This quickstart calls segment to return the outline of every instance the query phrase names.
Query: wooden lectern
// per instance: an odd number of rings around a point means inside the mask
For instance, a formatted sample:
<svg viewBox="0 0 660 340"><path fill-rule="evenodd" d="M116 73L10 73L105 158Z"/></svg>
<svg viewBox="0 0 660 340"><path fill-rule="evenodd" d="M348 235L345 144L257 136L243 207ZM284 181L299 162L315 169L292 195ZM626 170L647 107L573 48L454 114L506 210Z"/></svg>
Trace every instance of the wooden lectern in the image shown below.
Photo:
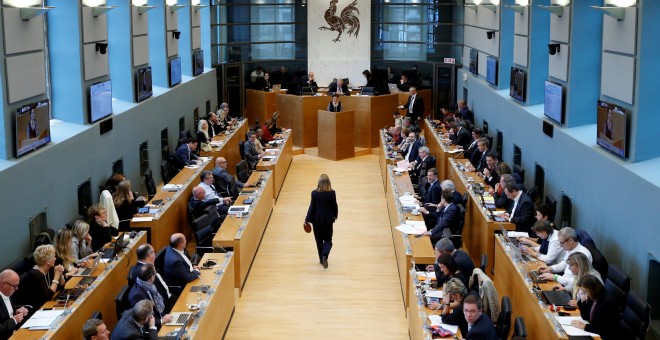
<svg viewBox="0 0 660 340"><path fill-rule="evenodd" d="M354 157L355 153L355 136L354 138L355 111L333 112L322 110L318 110L318 156L324 158L332 160L339 160Z"/></svg>

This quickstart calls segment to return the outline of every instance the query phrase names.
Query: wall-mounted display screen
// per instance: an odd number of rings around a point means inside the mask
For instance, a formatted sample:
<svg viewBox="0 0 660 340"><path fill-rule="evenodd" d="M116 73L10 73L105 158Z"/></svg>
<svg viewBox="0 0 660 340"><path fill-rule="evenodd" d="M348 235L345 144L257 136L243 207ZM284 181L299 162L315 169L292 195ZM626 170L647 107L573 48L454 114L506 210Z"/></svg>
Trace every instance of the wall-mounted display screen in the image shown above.
<svg viewBox="0 0 660 340"><path fill-rule="evenodd" d="M49 99L47 99L20 107L17 111L15 125L15 143L16 157L20 157L35 150L51 141L50 128Z"/></svg>
<svg viewBox="0 0 660 340"><path fill-rule="evenodd" d="M524 102L525 98L526 74L524 70L516 68L517 67L512 67L510 77L510 96L515 99L519 101Z"/></svg>
<svg viewBox="0 0 660 340"><path fill-rule="evenodd" d="M545 81L544 102L544 115L558 123L562 124L564 123L563 104L563 89L562 85L549 81Z"/></svg>
<svg viewBox="0 0 660 340"><path fill-rule="evenodd" d="M193 54L193 75L196 76L203 73L204 63L203 50L198 50L200 51L195 51Z"/></svg>
<svg viewBox="0 0 660 340"><path fill-rule="evenodd" d="M112 108L112 92L111 79L103 82L97 83L90 86L90 95L89 99L90 107L90 123L93 123L110 115L113 113Z"/></svg>
<svg viewBox="0 0 660 340"><path fill-rule="evenodd" d="M491 56L487 56L487 67L486 78L487 82L493 85L497 85L498 66L497 61L498 60Z"/></svg>
<svg viewBox="0 0 660 340"><path fill-rule="evenodd" d="M169 74L169 78L170 82L169 83L170 87L172 87L180 83L182 79L181 78L181 58L175 58L170 61Z"/></svg>
<svg viewBox="0 0 660 340"><path fill-rule="evenodd" d="M627 114L625 109L616 105L602 101L598 101L597 114L597 144L601 146L622 158L627 158Z"/></svg>
<svg viewBox="0 0 660 340"><path fill-rule="evenodd" d="M153 95L152 86L152 78L151 67L145 67L137 70L136 77L136 101L139 102L152 96Z"/></svg>

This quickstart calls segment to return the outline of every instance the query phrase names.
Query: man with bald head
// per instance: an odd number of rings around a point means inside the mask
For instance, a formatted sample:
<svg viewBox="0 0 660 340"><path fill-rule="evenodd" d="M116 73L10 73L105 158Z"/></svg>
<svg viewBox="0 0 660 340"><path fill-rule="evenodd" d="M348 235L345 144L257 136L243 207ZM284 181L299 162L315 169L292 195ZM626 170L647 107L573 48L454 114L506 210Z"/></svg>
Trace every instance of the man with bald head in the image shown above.
<svg viewBox="0 0 660 340"><path fill-rule="evenodd" d="M2 303L0 303L0 339L7 339L11 337L18 324L22 322L24 317L28 314L28 310L24 306L15 310L14 309L9 298L17 291L20 282L19 275L11 269L8 269L0 272L0 297L2 297Z"/></svg>
<svg viewBox="0 0 660 340"><path fill-rule="evenodd" d="M227 160L223 157L217 157L215 163L215 167L212 171L213 175L217 178L218 182L215 184L218 191L223 197L234 197L242 188L246 186L248 187L253 186L251 183L243 183L237 179L227 171L228 165Z"/></svg>
<svg viewBox="0 0 660 340"><path fill-rule="evenodd" d="M163 277L168 286L176 286L171 289L173 294L179 295L186 284L198 278L200 274L198 266L193 266L189 256L186 250L187 241L185 235L178 233L171 236L170 241L170 245L166 250L164 262L164 270Z"/></svg>

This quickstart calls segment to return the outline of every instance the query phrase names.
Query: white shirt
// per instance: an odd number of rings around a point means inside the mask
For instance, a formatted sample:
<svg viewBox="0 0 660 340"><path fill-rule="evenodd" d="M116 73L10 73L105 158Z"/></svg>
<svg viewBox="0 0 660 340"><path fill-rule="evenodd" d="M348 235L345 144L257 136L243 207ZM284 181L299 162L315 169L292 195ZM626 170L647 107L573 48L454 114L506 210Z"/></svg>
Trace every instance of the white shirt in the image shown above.
<svg viewBox="0 0 660 340"><path fill-rule="evenodd" d="M514 215L514 213L520 198L522 193L522 191L518 191L518 195L514 198L514 205L513 205L509 219L509 223L510 222Z"/></svg>
<svg viewBox="0 0 660 340"><path fill-rule="evenodd" d="M406 160L409 159L410 154L412 150L414 144L416 140L414 140L410 142L408 148L405 158Z"/></svg>
<svg viewBox="0 0 660 340"><path fill-rule="evenodd" d="M175 248L171 248L174 250L181 255L181 256L184 260L189 266L190 273L191 271L192 273L194 269L193 268L192 264L188 258L183 251L181 251Z"/></svg>
<svg viewBox="0 0 660 340"><path fill-rule="evenodd" d="M573 253L580 252L586 255L590 263L593 261L589 250L585 247L578 243L576 247L573 250L564 252L566 253L562 261L550 267L553 273L563 273L562 275L557 277L557 281L561 284L566 287L567 285L572 286L572 282L574 278L574 275L567 264L566 259Z"/></svg>
<svg viewBox="0 0 660 340"><path fill-rule="evenodd" d="M204 182L200 182L198 186L203 188L205 191L205 195L204 200L208 200L217 198L218 200L219 198L220 203L216 204L219 206L224 204L224 202L223 198L218 196L215 190L209 185Z"/></svg>
<svg viewBox="0 0 660 340"><path fill-rule="evenodd" d="M8 312L8 314L12 320L16 321L11 317L15 314L14 313L13 308L11 304L10 298L6 296L2 293L0 291L0 296L1 296L4 303Z"/></svg>
<svg viewBox="0 0 660 340"><path fill-rule="evenodd" d="M560 260L564 258L565 251L561 245L558 238L558 232L554 231L548 239L549 243L548 247L547 254L539 254L538 259L545 262L547 265L551 265L555 264ZM537 252L539 252L541 246L533 248Z"/></svg>

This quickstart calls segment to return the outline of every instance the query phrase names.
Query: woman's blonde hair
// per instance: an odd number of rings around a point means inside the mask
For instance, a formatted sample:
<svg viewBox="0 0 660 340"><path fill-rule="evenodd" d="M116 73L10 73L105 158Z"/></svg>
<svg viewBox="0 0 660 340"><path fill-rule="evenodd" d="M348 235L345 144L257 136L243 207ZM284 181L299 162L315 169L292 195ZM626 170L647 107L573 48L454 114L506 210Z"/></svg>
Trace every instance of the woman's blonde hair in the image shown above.
<svg viewBox="0 0 660 340"><path fill-rule="evenodd" d="M198 129L199 131L203 131L207 134L208 134L208 130L209 126L207 121L203 119L200 119L198 125ZM201 128L205 125L206 125L206 129Z"/></svg>
<svg viewBox="0 0 660 340"><path fill-rule="evenodd" d="M34 252L33 251L33 255L36 265L40 266L44 264L49 260L52 255L53 257L56 253L55 247L52 245L48 244L46 245L42 245L36 248Z"/></svg>
<svg viewBox="0 0 660 340"><path fill-rule="evenodd" d="M91 206L87 211L88 218L92 221L96 218L95 217L107 212L107 211L102 205L98 204Z"/></svg>
<svg viewBox="0 0 660 340"><path fill-rule="evenodd" d="M129 204L132 203L132 199L130 198L130 194L131 184L129 180L124 180L118 184L116 190L112 195L113 199L113 204L117 207L119 206L126 200Z"/></svg>
<svg viewBox="0 0 660 340"><path fill-rule="evenodd" d="M331 183L329 178L327 174L322 174L319 179L317 189L317 191L322 192L328 191L332 191Z"/></svg>
<svg viewBox="0 0 660 340"><path fill-rule="evenodd" d="M577 296L578 287L577 283L580 279L586 275L592 274L593 275L595 271L592 266L591 262L586 255L580 252L577 252L570 254L566 260L567 265L577 265L578 269L578 273L575 275L573 288L573 292L571 292L574 298Z"/></svg>
<svg viewBox="0 0 660 340"><path fill-rule="evenodd" d="M57 254L62 261L65 268L73 264L76 260L72 254L71 247L73 234L72 231L66 228L63 228L57 231L54 239L55 249Z"/></svg>
<svg viewBox="0 0 660 340"><path fill-rule="evenodd" d="M85 236L89 231L90 227L88 223L81 220L79 220L73 223L72 230L73 236L74 236L81 241L82 241Z"/></svg>

